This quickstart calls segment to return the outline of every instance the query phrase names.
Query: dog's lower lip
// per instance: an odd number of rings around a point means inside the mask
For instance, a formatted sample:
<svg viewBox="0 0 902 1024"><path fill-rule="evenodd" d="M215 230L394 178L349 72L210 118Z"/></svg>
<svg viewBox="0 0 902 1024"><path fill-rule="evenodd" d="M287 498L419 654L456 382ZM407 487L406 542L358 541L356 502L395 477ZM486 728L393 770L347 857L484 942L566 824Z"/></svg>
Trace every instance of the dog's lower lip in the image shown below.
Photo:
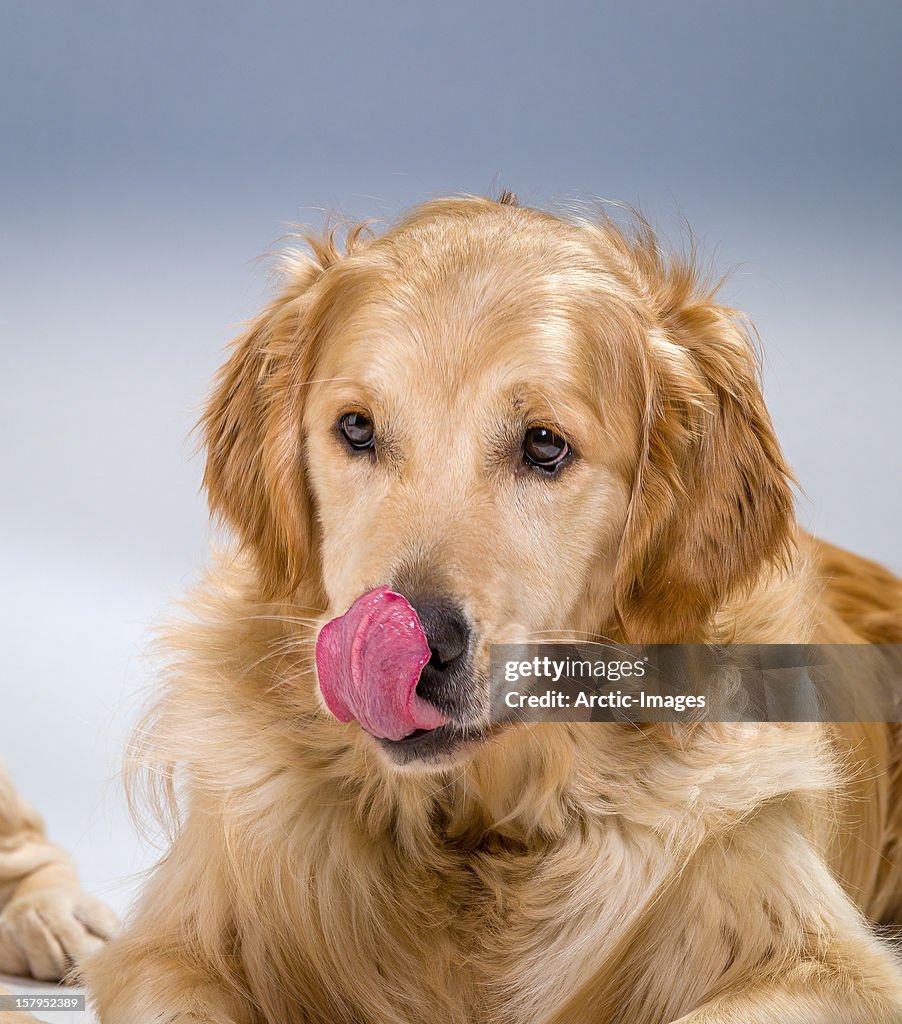
<svg viewBox="0 0 902 1024"><path fill-rule="evenodd" d="M465 744L484 739L486 734L482 731L464 732L451 723L432 729L419 729L399 740L379 738L377 742L387 750L393 750L410 756L430 758L436 755L446 755L454 753Z"/></svg>
<svg viewBox="0 0 902 1024"><path fill-rule="evenodd" d="M403 743L411 742L433 731L434 730L420 729L416 729L407 736L396 742Z"/></svg>
<svg viewBox="0 0 902 1024"><path fill-rule="evenodd" d="M402 747L415 744L419 741L428 737L445 741L449 740L453 737L443 725L434 729L417 729L406 736L398 740L393 740L385 738L380 738L380 742L391 747ZM453 738L458 738L456 733Z"/></svg>

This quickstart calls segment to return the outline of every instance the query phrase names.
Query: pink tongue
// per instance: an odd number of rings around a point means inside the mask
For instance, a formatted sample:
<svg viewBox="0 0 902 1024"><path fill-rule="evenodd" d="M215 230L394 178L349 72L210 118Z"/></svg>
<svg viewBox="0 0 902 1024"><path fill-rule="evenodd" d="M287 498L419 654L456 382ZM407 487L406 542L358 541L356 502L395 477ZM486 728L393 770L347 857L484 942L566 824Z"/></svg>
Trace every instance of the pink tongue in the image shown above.
<svg viewBox="0 0 902 1024"><path fill-rule="evenodd" d="M421 699L415 692L422 669L431 655L426 637L416 613L404 597L383 586L362 594L345 614L332 620L321 629L316 646L316 662L320 688L328 708L340 721L347 722L356 719L365 730L377 737L399 740L419 729L434 729L447 720L434 706Z"/></svg>

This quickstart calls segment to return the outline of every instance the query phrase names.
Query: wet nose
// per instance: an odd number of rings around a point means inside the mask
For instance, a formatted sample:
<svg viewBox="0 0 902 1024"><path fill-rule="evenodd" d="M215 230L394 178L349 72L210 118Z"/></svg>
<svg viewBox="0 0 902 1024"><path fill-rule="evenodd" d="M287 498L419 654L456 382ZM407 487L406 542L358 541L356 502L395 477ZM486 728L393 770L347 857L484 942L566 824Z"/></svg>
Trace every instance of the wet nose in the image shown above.
<svg viewBox="0 0 902 1024"><path fill-rule="evenodd" d="M424 631L431 654L430 660L423 669L416 690L420 697L447 712L452 710L460 696L455 692L467 659L470 644L471 628L463 609L453 600L443 597L428 597L411 601Z"/></svg>

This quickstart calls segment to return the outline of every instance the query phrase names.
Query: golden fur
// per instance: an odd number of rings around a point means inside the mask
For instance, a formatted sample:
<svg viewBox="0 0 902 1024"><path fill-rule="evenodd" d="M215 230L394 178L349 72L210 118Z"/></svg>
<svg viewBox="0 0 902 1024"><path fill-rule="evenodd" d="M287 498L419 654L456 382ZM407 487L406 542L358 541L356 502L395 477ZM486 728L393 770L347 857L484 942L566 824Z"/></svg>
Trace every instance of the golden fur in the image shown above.
<svg viewBox="0 0 902 1024"><path fill-rule="evenodd" d="M137 761L151 766L152 795L171 820L173 840L124 932L88 963L88 980L103 1024L203 1021L218 1024L394 1024L423 1021L463 1024L885 1024L902 1021L902 969L866 920L892 922L900 910L900 738L894 726L722 725L632 727L551 723L502 731L438 763L399 767L354 723L343 725L323 711L311 658L317 629L367 589L396 578L437 581L461 599L476 626L480 667L492 642L588 635L629 641L850 642L899 640L902 629L902 586L888 571L809 537L795 525L790 477L761 396L748 324L718 301L690 258L666 257L645 223L625 231L604 217L569 221L516 205L507 194L500 202L467 196L427 203L377 239L358 228L340 253L331 234L287 259L280 293L235 345L203 418L210 504L233 528L241 547L218 560L164 639L172 658L165 686L138 740ZM532 422L550 423L572 442L578 457L553 481L520 472L509 448ZM363 407L384 439L377 461L348 457L334 430L343 409Z"/></svg>
<svg viewBox="0 0 902 1024"><path fill-rule="evenodd" d="M108 907L83 889L71 859L62 848L48 840L41 819L16 791L2 763L0 763L0 972L51 981L73 976L81 959L97 949L116 927L116 917ZM17 1011L8 1015L0 1011L0 1020L5 1024L7 1016L22 1024L34 1019ZM7 991L0 985L0 993Z"/></svg>

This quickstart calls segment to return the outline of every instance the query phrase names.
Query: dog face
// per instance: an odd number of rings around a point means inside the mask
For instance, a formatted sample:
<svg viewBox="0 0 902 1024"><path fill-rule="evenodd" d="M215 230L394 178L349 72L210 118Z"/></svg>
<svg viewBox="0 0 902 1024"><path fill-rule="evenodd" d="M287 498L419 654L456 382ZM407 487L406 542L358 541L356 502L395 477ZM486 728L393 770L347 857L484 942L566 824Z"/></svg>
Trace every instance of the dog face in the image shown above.
<svg viewBox="0 0 902 1024"><path fill-rule="evenodd" d="M494 253L481 264L472 260L469 240L449 245L427 233L391 269L374 271L370 257L344 268L350 298L322 337L302 421L309 484L321 529L320 556L329 617L344 612L361 593L384 584L405 595L417 611L433 652L417 690L467 729L482 725L486 706L484 687L491 643L555 635L573 622L590 579L598 580L599 598L611 606L611 569L624 524L636 444L636 424L629 421L633 404L611 396L597 400L605 379L601 341L585 337L586 326L553 290L578 292L562 260L554 273L549 255L538 250ZM433 255L425 273L421 269L427 245Z"/></svg>
<svg viewBox="0 0 902 1024"><path fill-rule="evenodd" d="M778 553L788 536L791 504L784 466L759 393L749 344L734 314L701 293L692 268L665 264L648 232L629 238L609 224L571 224L541 213L473 198L429 203L384 236L339 256L329 244L315 246L316 259L293 265L285 291L239 343L204 419L209 453L206 480L214 508L230 520L258 560L261 593L288 593L302 585L323 609L322 622L342 613L364 592L383 584L405 595L420 615L433 654L417 690L451 720L429 736L381 745L401 763L455 752L462 739L485 733L485 675L491 644L590 634L651 642L700 639L715 605Z"/></svg>

